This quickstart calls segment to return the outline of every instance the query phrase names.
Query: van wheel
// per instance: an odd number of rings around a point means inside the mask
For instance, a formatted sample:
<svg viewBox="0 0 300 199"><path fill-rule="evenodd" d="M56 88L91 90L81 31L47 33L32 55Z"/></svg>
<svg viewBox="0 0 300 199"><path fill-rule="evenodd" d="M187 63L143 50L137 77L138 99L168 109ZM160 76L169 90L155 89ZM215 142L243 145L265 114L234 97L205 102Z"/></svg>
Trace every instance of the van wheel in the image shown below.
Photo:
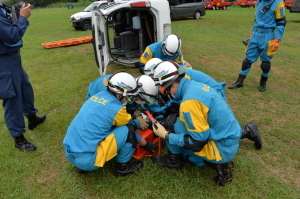
<svg viewBox="0 0 300 199"><path fill-rule="evenodd" d="M201 17L201 13L198 11L196 11L194 17L194 19L200 19Z"/></svg>
<svg viewBox="0 0 300 199"><path fill-rule="evenodd" d="M84 21L83 23L82 21L81 28L82 30L87 31L85 30L90 30L91 28L91 22L89 21Z"/></svg>

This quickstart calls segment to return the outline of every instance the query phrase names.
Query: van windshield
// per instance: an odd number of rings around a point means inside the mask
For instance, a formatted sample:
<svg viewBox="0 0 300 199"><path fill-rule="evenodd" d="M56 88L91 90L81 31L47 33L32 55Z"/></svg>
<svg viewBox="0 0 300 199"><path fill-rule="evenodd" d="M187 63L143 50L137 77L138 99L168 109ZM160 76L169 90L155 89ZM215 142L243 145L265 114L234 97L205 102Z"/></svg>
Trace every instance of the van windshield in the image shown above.
<svg viewBox="0 0 300 199"><path fill-rule="evenodd" d="M94 7L98 5L98 3L93 3L91 4L82 11L85 12L91 12L92 11Z"/></svg>

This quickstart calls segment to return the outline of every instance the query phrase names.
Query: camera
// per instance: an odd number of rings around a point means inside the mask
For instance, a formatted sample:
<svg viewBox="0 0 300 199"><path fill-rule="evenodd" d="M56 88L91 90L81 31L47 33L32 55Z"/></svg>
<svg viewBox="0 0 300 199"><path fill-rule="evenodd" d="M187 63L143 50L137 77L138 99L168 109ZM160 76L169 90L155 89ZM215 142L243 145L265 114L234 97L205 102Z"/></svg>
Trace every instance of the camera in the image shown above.
<svg viewBox="0 0 300 199"><path fill-rule="evenodd" d="M242 41L242 42L246 47L248 44L250 39L248 38Z"/></svg>
<svg viewBox="0 0 300 199"><path fill-rule="evenodd" d="M25 1L21 1L19 2L17 7L20 9L21 8L24 3L25 5L25 7L29 4L24 2Z"/></svg>

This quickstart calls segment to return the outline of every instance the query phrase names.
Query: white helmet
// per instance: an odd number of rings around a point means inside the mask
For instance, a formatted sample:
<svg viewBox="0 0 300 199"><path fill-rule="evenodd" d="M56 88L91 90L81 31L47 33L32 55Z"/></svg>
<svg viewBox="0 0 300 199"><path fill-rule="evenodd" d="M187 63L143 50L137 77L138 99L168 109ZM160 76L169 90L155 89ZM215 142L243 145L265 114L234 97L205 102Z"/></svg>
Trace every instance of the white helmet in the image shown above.
<svg viewBox="0 0 300 199"><path fill-rule="evenodd" d="M162 43L162 49L165 54L169 56L176 56L181 47L181 40L177 35L173 34L172 34L165 37Z"/></svg>
<svg viewBox="0 0 300 199"><path fill-rule="evenodd" d="M154 77L155 85L159 85L165 89L171 85L177 78L180 74L178 72L179 65L176 63L172 61L164 61L157 66L154 71Z"/></svg>
<svg viewBox="0 0 300 199"><path fill-rule="evenodd" d="M138 76L137 81L136 79L138 85L142 85L138 88L139 93L138 95L147 102L148 105L152 105L157 102L157 101L156 97L158 93L158 89L154 81L151 77L146 75L143 75L139 77Z"/></svg>
<svg viewBox="0 0 300 199"><path fill-rule="evenodd" d="M108 80L108 87L112 92L125 96L136 96L138 93L138 87L134 77L130 74L124 71L119 71L115 73L111 75L111 76Z"/></svg>
<svg viewBox="0 0 300 199"><path fill-rule="evenodd" d="M153 76L154 72L154 70L158 64L162 62L162 60L158 58L153 58L149 60L145 65L144 70L144 74L149 76Z"/></svg>

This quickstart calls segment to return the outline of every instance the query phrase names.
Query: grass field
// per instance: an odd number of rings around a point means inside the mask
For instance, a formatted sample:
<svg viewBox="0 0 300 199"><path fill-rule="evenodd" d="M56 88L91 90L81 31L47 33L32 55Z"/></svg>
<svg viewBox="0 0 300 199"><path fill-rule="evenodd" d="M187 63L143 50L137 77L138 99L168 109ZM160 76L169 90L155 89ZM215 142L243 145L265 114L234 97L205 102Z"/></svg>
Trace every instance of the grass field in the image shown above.
<svg viewBox="0 0 300 199"><path fill-rule="evenodd" d="M299 136L300 84L299 56L300 48L300 15L286 12L287 22L286 31L279 50L272 61L272 72L269 79L266 92L259 92L258 88L261 71L258 62L253 64L252 70L245 81L245 87L237 90L226 90L228 102L242 126L251 121L256 121L263 138L263 148L260 152L255 150L252 143L242 139L239 151L234 159L235 166L233 183L222 187L215 185L214 181L215 171L207 167L187 165L181 170L173 170L154 165L150 159L144 159L144 168L136 174L117 178L113 176L114 161L110 161L102 168L82 176L72 171L74 167L67 161L63 152L62 140L70 123L84 102L88 84L99 76L93 54L92 43L69 47L49 49L43 49L41 43L91 35L91 31L75 31L69 24L70 15L83 9L75 7L72 11L64 8L54 9L34 9L30 18L30 25L23 39L24 45L21 51L24 67L28 74L35 90L36 106L41 114L46 114L48 118L45 123L33 131L28 130L25 135L28 140L37 146L37 152L21 152L13 147L13 141L4 123L3 109L0 109L0 198L8 199L12 198L25 199L56 198L85 199L102 198L108 199L117 198L167 198L173 199L192 198L300 198L300 140ZM245 46L241 43L251 32L254 16L254 9L230 7L226 10L208 10L205 16L199 20L189 19L172 21L172 32L180 36L183 44L182 50L185 58L193 67L206 73L220 82L234 83L238 75L244 55ZM123 69L137 76L139 75L138 70L111 63L108 73Z"/></svg>

